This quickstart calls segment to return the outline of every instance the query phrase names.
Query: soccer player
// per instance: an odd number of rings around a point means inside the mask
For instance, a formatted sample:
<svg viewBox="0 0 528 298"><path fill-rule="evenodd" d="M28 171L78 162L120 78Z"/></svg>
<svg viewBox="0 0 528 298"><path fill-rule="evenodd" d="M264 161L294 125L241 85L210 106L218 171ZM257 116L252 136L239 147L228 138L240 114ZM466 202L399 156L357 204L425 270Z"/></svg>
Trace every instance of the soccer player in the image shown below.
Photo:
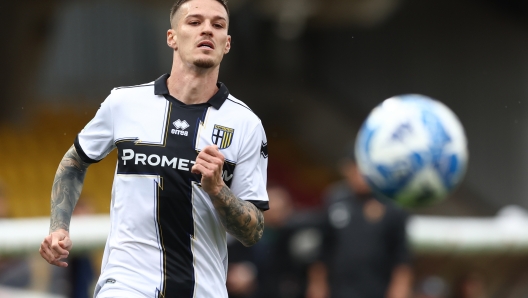
<svg viewBox="0 0 528 298"><path fill-rule="evenodd" d="M325 200L325 218L322 228L324 238L320 260L312 265L308 273L308 285L306 298L348 298L352 297L373 298L383 297L390 298L407 298L411 293L412 280L411 255L408 247L405 227L408 216L408 212L385 200L378 200L366 181L359 172L352 148L345 159L341 167L344 180L329 188Z"/></svg>
<svg viewBox="0 0 528 298"><path fill-rule="evenodd" d="M254 244L262 237L264 223L262 211L268 209L268 198L266 190L267 152L267 140L260 119L241 101L232 96L225 85L217 81L221 59L230 51L231 38L228 34L229 14L225 0L177 0L170 13L171 28L167 33L167 43L173 50L173 62L171 72L150 83L113 89L94 117L79 134L59 165L52 188L50 233L41 244L40 255L52 265L67 267L65 260L72 246L69 230L71 216L81 191L88 166L104 158L111 151L117 147L118 159L112 192L111 209L111 227L94 296L99 298L116 297L227 297L225 282L227 265L226 231L248 247Z"/></svg>

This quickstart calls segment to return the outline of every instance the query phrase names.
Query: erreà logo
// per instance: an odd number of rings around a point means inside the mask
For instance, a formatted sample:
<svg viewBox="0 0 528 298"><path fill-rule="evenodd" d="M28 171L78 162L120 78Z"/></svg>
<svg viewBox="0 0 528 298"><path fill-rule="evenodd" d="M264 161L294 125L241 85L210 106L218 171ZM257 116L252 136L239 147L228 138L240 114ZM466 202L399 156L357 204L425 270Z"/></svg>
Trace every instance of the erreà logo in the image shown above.
<svg viewBox="0 0 528 298"><path fill-rule="evenodd" d="M183 121L179 119L175 121L174 120L173 124L176 129L171 129L171 134L178 135L188 136L188 131L184 131L189 127L189 125L184 119Z"/></svg>

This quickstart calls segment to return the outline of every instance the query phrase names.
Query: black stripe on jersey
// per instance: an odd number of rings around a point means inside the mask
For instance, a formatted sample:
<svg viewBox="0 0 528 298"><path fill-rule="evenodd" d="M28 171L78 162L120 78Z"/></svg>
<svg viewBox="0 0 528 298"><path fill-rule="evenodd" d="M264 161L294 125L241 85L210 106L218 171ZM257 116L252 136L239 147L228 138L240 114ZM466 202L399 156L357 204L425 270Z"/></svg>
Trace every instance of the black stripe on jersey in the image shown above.
<svg viewBox="0 0 528 298"><path fill-rule="evenodd" d="M235 101L229 98L227 98L228 100L245 108L254 113L249 107L245 105Z"/></svg>
<svg viewBox="0 0 528 298"><path fill-rule="evenodd" d="M116 139L114 143L116 146L121 142L129 141L132 142L136 142L140 139L136 137L125 137L127 138L122 138Z"/></svg>
<svg viewBox="0 0 528 298"><path fill-rule="evenodd" d="M163 286L159 289L159 297L177 297L192 298L194 294L195 283L194 268L194 258L191 245L194 232L192 185L200 182L200 176L190 172L197 155L194 139L209 105L182 106L171 103L170 114L167 118L167 125L177 120L184 121L192 125L183 129L169 129L163 146L158 144L147 146L141 142L132 140L128 141L123 140L116 144L118 151L118 174L149 174L162 176L163 182L158 189L157 214L157 223L163 256ZM181 131L189 132L181 135Z"/></svg>
<svg viewBox="0 0 528 298"><path fill-rule="evenodd" d="M159 244L159 249L163 252L160 256L160 276L164 276L162 280L160 280L160 285L156 289L156 297L159 297L159 294L163 288L166 282L165 279L165 266L166 262L165 257L166 256L164 247L162 239L160 233L161 233L159 219L159 190L162 186L162 184L155 183L154 187L154 191L156 195L154 202L155 205L153 217L155 226L157 243ZM160 179L164 179L161 176Z"/></svg>
<svg viewBox="0 0 528 298"><path fill-rule="evenodd" d="M88 157L80 145L78 136L77 135L74 142L74 146L77 152L77 153L83 162L88 163L97 163L101 160L95 160Z"/></svg>
<svg viewBox="0 0 528 298"><path fill-rule="evenodd" d="M143 84L128 86L123 86L114 88L114 90L130 88L144 87L149 86L153 86L154 84L155 83L151 83L147 84Z"/></svg>
<svg viewBox="0 0 528 298"><path fill-rule="evenodd" d="M252 200L247 200L247 202L249 202L253 204L258 208L265 211L265 210L269 210L269 203L268 201Z"/></svg>
<svg viewBox="0 0 528 298"><path fill-rule="evenodd" d="M163 141L163 146L166 146L166 141L168 133L170 122L167 120L170 119L170 115L172 110L172 104L168 101L166 101L166 110L169 112L165 113L165 118L163 123L165 123L165 128L164 132L162 129L162 134L161 138Z"/></svg>

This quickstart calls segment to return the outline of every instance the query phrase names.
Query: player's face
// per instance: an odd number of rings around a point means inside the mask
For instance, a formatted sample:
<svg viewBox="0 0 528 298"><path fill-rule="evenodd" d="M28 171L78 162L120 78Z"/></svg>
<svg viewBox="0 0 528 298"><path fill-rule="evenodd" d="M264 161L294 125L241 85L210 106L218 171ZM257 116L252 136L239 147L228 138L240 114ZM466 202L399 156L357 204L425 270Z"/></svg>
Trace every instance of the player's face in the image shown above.
<svg viewBox="0 0 528 298"><path fill-rule="evenodd" d="M363 177L357 165L350 161L345 163L342 168L342 172L349 183L357 194L370 194L371 190L367 181Z"/></svg>
<svg viewBox="0 0 528 298"><path fill-rule="evenodd" d="M169 45L176 50L182 62L193 65L200 68L211 68L219 65L224 55L229 52L231 38L228 34L228 16L224 7L218 2L214 0L192 0L182 5L174 17L173 22L173 27L168 33L168 41Z"/></svg>

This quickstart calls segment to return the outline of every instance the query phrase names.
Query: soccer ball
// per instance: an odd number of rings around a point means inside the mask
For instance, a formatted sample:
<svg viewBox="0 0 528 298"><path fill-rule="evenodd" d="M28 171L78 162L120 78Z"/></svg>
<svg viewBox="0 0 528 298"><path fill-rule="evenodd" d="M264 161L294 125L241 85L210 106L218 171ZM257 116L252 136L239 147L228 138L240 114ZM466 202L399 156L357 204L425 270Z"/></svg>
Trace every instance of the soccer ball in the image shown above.
<svg viewBox="0 0 528 298"><path fill-rule="evenodd" d="M428 206L444 199L462 180L466 170L468 158L467 141L463 127L454 113L445 105L438 101L423 95L411 94L388 98L372 110L358 132L355 144L355 153L359 170L375 192L394 200L399 204L410 207Z"/></svg>

